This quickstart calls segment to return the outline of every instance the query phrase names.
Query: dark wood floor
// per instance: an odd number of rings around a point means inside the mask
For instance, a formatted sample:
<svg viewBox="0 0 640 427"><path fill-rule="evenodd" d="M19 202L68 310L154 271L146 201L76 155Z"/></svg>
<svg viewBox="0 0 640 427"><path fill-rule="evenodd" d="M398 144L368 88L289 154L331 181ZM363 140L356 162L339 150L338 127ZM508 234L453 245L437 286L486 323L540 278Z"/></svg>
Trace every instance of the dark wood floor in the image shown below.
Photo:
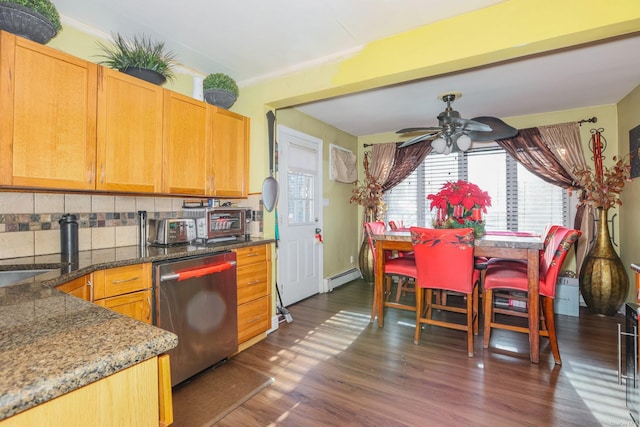
<svg viewBox="0 0 640 427"><path fill-rule="evenodd" d="M372 293L372 286L359 280L339 287L331 293L317 295L288 308L293 318L293 323L281 323L279 329L261 342L236 356L235 360L275 378L275 382L218 423L222 426L604 426L633 426L632 421L626 410L624 385L617 385L617 324L622 318L606 318L590 314L586 308L581 308L580 317L557 316L557 327L563 366L555 366L546 338L541 338L540 364L530 364L527 335L506 331L494 331L489 350L482 349L481 334L475 341L475 357L467 358L465 333L432 326L426 327L419 345L413 345L414 313L387 308L384 329L369 322Z"/></svg>

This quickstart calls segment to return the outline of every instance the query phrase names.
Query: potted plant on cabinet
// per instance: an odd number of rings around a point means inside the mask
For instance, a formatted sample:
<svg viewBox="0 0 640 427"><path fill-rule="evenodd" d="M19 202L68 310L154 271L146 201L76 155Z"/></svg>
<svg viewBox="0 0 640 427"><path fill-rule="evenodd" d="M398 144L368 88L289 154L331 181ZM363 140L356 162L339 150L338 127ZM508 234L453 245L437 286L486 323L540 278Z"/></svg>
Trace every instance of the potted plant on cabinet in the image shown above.
<svg viewBox="0 0 640 427"><path fill-rule="evenodd" d="M165 50L165 43L152 40L144 35L128 39L117 33L112 35L112 47L98 41L98 45L105 53L99 56L105 59L98 63L158 85L163 84L167 79L171 80L174 76L173 68L179 64L172 52Z"/></svg>
<svg viewBox="0 0 640 427"><path fill-rule="evenodd" d="M62 29L59 13L53 3L48 0L6 0L0 2L0 30L5 30L17 35L42 44L45 44L56 35L58 31Z"/></svg>
<svg viewBox="0 0 640 427"><path fill-rule="evenodd" d="M227 109L233 105L239 95L239 90L235 81L229 76L223 73L212 73L205 78L203 82L204 97L206 102Z"/></svg>

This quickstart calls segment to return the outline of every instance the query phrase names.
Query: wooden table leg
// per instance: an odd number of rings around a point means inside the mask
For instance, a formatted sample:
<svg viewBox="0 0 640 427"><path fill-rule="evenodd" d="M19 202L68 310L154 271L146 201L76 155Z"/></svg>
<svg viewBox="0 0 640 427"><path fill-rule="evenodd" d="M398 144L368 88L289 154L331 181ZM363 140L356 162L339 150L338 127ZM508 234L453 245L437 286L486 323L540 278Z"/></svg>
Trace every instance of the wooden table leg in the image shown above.
<svg viewBox="0 0 640 427"><path fill-rule="evenodd" d="M540 307L539 300L539 251L529 249L527 255L528 269L528 311L530 351L530 358L532 363L539 363L539 335L540 315L539 311Z"/></svg>

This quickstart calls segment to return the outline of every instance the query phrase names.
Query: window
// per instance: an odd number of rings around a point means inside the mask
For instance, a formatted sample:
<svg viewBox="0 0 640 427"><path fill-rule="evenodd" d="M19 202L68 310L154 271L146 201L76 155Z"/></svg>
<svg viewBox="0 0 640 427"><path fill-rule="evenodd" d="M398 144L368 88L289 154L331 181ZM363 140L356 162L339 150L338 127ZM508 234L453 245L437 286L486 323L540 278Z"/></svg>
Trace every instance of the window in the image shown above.
<svg viewBox="0 0 640 427"><path fill-rule="evenodd" d="M445 182L464 179L474 183L489 193L492 199L492 204L486 215L486 230L528 231L541 234L548 224L566 224L568 201L567 192L562 188L552 185L530 173L501 148L490 148L449 154L430 154L416 170L400 184L385 194L386 220L403 220L404 224L430 227L432 222L432 213L426 196L438 192Z"/></svg>

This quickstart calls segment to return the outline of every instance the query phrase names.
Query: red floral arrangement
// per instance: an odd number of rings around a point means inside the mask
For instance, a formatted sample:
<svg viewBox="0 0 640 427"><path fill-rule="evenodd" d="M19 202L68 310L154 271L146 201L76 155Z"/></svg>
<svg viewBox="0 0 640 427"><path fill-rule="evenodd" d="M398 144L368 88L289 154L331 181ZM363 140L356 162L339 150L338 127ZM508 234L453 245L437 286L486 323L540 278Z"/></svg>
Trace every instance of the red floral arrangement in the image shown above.
<svg viewBox="0 0 640 427"><path fill-rule="evenodd" d="M439 228L456 228L469 227L474 228L477 237L484 234L484 222L482 218L482 214L487 212L486 208L491 206L491 198L487 192L482 190L476 185L464 180L459 180L455 182L448 182L444 184L439 192L435 194L428 195L426 199L431 200L430 210L437 209L437 215L433 223L434 227Z"/></svg>

